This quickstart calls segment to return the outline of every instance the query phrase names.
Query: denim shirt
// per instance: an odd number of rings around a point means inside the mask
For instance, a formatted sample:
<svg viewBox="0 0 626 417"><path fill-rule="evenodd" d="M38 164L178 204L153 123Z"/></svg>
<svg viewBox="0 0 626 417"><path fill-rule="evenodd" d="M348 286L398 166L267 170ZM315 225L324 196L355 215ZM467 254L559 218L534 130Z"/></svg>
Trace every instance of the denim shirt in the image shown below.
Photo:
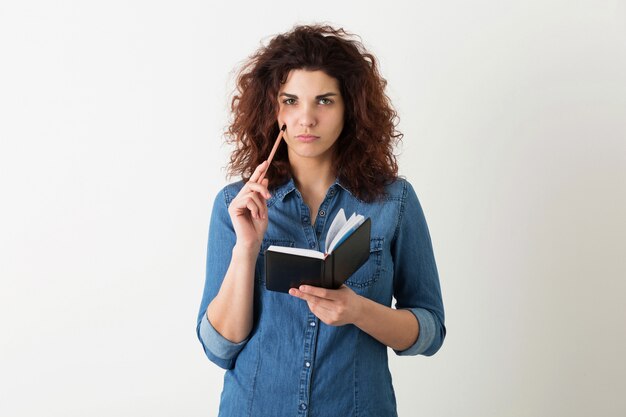
<svg viewBox="0 0 626 417"><path fill-rule="evenodd" d="M284 293L265 290L264 251L271 245L290 246L324 251L324 242L332 219L342 207L348 217L354 212L371 218L370 259L345 282L356 293L389 307L394 297L396 308L412 311L419 323L419 334L415 343L404 351L394 351L399 355L432 355L441 347L445 336L444 313L439 281L430 236L420 203L411 185L401 178L386 187L384 199L368 203L357 198L337 180L328 190L312 226L309 210L292 179L273 190L271 198L267 202L269 223L256 261L253 328L247 339L239 343L230 342L213 328L205 313L208 305L218 292L229 265L236 237L227 208L244 184L240 181L226 186L216 197L210 222L205 286L197 321L197 333L208 359L226 370L219 415L223 417L343 416L397 416L395 396L388 364L387 347L354 325L332 326L324 324L311 313L305 301Z"/></svg>

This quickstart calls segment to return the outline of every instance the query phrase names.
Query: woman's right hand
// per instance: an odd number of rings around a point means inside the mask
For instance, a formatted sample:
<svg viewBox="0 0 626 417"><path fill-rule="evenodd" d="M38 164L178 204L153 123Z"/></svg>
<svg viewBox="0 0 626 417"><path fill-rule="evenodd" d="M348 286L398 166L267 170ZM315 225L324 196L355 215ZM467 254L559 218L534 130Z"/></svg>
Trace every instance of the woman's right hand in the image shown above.
<svg viewBox="0 0 626 417"><path fill-rule="evenodd" d="M229 206L228 211L232 221L237 239L236 245L244 248L248 250L258 251L261 245L263 237L268 225L268 213L266 201L271 196L267 188L268 184L268 180L264 178L261 182L257 182L266 169L268 162L265 161L257 167L248 181L233 200Z"/></svg>

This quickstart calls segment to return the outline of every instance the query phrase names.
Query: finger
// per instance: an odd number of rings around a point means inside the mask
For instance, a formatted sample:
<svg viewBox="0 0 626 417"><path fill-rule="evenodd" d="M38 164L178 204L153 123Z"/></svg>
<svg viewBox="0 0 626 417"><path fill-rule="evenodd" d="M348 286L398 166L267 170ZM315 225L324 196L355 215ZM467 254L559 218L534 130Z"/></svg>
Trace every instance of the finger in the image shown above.
<svg viewBox="0 0 626 417"><path fill-rule="evenodd" d="M259 213L261 216L261 218L265 218L267 215L267 204L265 199L259 194L255 192L252 192L249 196L255 203L257 206Z"/></svg>
<svg viewBox="0 0 626 417"><path fill-rule="evenodd" d="M266 213L267 207L265 203L261 199L256 192L251 192L244 195L239 195L234 199L229 207L229 212L233 213L239 216L241 215L245 215L249 212L254 219L259 213Z"/></svg>
<svg viewBox="0 0 626 417"><path fill-rule="evenodd" d="M334 293L335 290L331 290L323 288L307 285L301 285L299 288L300 292L322 298L330 300L338 299L337 298Z"/></svg>
<svg viewBox="0 0 626 417"><path fill-rule="evenodd" d="M252 200L259 203L259 206L262 206L261 202L265 202L262 196L261 196L256 192L249 190L244 191L239 193L231 203L229 210L231 207L238 210L245 209L249 201Z"/></svg>
<svg viewBox="0 0 626 417"><path fill-rule="evenodd" d="M260 194L266 199L270 198L272 196L271 195L268 190L266 185L264 185L261 183L257 183L251 182L249 181L245 186L247 190L258 192Z"/></svg>
<svg viewBox="0 0 626 417"><path fill-rule="evenodd" d="M309 304L309 308L313 306L327 310L333 310L333 304L330 300L319 297L309 294L303 292L295 288L291 288L289 291L289 294L305 301Z"/></svg>
<svg viewBox="0 0 626 417"><path fill-rule="evenodd" d="M255 183L257 182L261 175L265 170L267 166L267 161L263 161L260 165L258 165L249 180Z"/></svg>
<svg viewBox="0 0 626 417"><path fill-rule="evenodd" d="M252 212L255 214L254 218L262 218L266 215L267 207L264 200L261 199L258 194L253 192L246 196L247 199L246 206Z"/></svg>

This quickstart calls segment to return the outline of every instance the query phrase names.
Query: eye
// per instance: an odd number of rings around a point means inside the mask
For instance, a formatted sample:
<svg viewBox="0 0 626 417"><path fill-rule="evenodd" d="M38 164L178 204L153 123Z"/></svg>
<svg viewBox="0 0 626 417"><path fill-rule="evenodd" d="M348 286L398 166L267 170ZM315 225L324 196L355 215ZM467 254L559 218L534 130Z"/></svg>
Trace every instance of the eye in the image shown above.
<svg viewBox="0 0 626 417"><path fill-rule="evenodd" d="M320 104L329 105L327 104L331 104L334 102L330 99L326 98L323 98L319 100Z"/></svg>
<svg viewBox="0 0 626 417"><path fill-rule="evenodd" d="M295 104L295 99L291 98L290 98L283 100L283 104L290 105Z"/></svg>

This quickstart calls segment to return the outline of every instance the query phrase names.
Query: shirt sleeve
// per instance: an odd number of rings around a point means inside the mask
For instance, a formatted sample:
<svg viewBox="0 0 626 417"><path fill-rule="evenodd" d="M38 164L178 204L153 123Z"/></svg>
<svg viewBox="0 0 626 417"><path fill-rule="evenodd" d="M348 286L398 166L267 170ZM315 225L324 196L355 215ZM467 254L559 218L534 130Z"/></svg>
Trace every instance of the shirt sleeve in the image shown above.
<svg viewBox="0 0 626 417"><path fill-rule="evenodd" d="M416 355L420 354L430 356L436 353L443 343L446 333L444 321L444 310L438 273L429 232L423 211L413 187L405 180L405 184L398 223L391 249L394 263L394 294L397 309L407 309L414 314L419 324L419 333L416 342L408 348L402 351L394 351L399 355Z"/></svg>
<svg viewBox="0 0 626 417"><path fill-rule="evenodd" d="M216 196L213 206L209 229L207 249L205 284L201 303L197 319L196 332L208 359L224 369L232 369L239 353L247 343L247 339L239 343L234 343L223 337L211 324L206 315L206 310L209 304L218 293L230 262L233 248L237 239L227 209L228 192L226 187Z"/></svg>

